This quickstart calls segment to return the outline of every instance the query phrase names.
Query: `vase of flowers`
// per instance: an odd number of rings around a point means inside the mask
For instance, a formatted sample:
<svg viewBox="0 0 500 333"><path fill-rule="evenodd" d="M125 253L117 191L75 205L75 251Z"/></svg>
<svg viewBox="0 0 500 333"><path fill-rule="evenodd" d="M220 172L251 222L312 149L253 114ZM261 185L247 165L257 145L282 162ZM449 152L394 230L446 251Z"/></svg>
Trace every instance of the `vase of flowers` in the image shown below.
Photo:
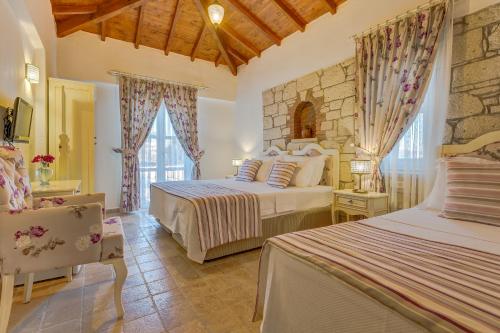
<svg viewBox="0 0 500 333"><path fill-rule="evenodd" d="M54 163L55 157L49 154L46 155L37 155L33 158L32 163L39 163L39 167L36 170L36 175L38 179L39 179L42 186L46 186L50 184L49 182L53 176L54 172L53 169L50 168L50 164Z"/></svg>

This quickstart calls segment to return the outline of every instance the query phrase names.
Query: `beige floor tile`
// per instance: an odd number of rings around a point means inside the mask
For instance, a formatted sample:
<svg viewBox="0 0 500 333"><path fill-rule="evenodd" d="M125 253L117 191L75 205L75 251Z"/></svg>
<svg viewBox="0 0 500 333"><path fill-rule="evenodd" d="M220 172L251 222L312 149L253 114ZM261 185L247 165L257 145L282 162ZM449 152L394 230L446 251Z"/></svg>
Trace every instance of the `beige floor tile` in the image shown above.
<svg viewBox="0 0 500 333"><path fill-rule="evenodd" d="M149 297L137 301L128 303L124 303L125 314L124 318L125 322L134 320L142 317L148 315L152 314L156 312L154 305L153 300Z"/></svg>
<svg viewBox="0 0 500 333"><path fill-rule="evenodd" d="M127 303L136 301L150 296L148 289L145 285L140 285L134 287L128 288L124 290L123 289L122 298L124 303Z"/></svg>
<svg viewBox="0 0 500 333"><path fill-rule="evenodd" d="M166 278L147 283L147 285L152 296L153 295L154 295L166 292L177 288L177 286L173 278L167 275L166 274Z"/></svg>
<svg viewBox="0 0 500 333"><path fill-rule="evenodd" d="M164 327L157 313L150 315L128 322L124 323L124 332L127 333L166 333L167 331Z"/></svg>
<svg viewBox="0 0 500 333"><path fill-rule="evenodd" d="M210 333L206 327L201 321L197 320L192 320L177 327L170 329L169 333Z"/></svg>
<svg viewBox="0 0 500 333"><path fill-rule="evenodd" d="M75 320L69 321L60 324L50 327L41 330L41 333L63 333L76 332L80 332L81 330L82 321L79 319Z"/></svg>

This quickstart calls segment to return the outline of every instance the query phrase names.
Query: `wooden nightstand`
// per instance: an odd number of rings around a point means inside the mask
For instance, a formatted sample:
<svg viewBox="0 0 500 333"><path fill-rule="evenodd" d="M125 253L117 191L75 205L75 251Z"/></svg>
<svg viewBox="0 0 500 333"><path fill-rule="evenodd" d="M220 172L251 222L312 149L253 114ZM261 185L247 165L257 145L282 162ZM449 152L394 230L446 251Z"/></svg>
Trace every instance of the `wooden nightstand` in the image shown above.
<svg viewBox="0 0 500 333"><path fill-rule="evenodd" d="M40 182L31 182L32 191L33 197L44 197L57 196L74 195L80 193L81 185L81 180L52 180L49 185L45 186L40 185Z"/></svg>
<svg viewBox="0 0 500 333"><path fill-rule="evenodd" d="M371 192L365 193L355 193L351 190L334 190L334 199L332 211L334 221L337 221L336 216L336 211L343 211L347 216L347 221L350 221L350 216L359 215L370 217L386 214L389 212L388 207L388 194L386 193Z"/></svg>

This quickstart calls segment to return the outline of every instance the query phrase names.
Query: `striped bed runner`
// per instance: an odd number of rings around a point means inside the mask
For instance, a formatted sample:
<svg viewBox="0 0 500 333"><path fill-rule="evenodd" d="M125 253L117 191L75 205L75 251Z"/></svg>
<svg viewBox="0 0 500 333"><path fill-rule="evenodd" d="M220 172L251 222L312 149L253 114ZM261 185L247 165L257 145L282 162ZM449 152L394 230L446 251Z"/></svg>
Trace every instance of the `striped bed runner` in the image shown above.
<svg viewBox="0 0 500 333"><path fill-rule="evenodd" d="M196 212L201 251L205 251L230 242L262 236L262 224L261 220L259 199L257 195L225 187L211 183L195 181L177 181L171 182L156 183L151 185L157 187L170 194L190 201L193 205Z"/></svg>
<svg viewBox="0 0 500 333"><path fill-rule="evenodd" d="M269 239L264 246L273 245L297 256L317 266L361 291L432 332L500 332L500 256L471 249L422 239L393 232L360 223L348 223L298 232L279 236Z"/></svg>

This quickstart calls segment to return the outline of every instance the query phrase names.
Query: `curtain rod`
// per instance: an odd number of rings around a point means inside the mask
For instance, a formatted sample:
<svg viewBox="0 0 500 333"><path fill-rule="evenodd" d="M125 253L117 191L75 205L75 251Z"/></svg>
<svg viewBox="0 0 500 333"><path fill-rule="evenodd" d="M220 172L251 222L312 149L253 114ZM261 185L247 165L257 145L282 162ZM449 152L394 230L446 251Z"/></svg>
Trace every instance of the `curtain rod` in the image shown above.
<svg viewBox="0 0 500 333"><path fill-rule="evenodd" d="M387 26L397 21L412 15L420 10L432 7L440 3L445 3L450 0L431 0L426 3L421 5L420 5L413 9L409 10L403 14L395 16L394 18L387 20L386 20L384 24L379 24L372 26L368 29L358 34L352 35L351 38L354 39L360 38L368 34L369 34L374 30Z"/></svg>
<svg viewBox="0 0 500 333"><path fill-rule="evenodd" d="M208 87L202 85L190 84L171 80L167 80L148 76L135 74L113 70L109 70L107 74L114 76L124 76L148 80L160 82L173 84L183 86L187 86L196 88L200 90L208 89Z"/></svg>

